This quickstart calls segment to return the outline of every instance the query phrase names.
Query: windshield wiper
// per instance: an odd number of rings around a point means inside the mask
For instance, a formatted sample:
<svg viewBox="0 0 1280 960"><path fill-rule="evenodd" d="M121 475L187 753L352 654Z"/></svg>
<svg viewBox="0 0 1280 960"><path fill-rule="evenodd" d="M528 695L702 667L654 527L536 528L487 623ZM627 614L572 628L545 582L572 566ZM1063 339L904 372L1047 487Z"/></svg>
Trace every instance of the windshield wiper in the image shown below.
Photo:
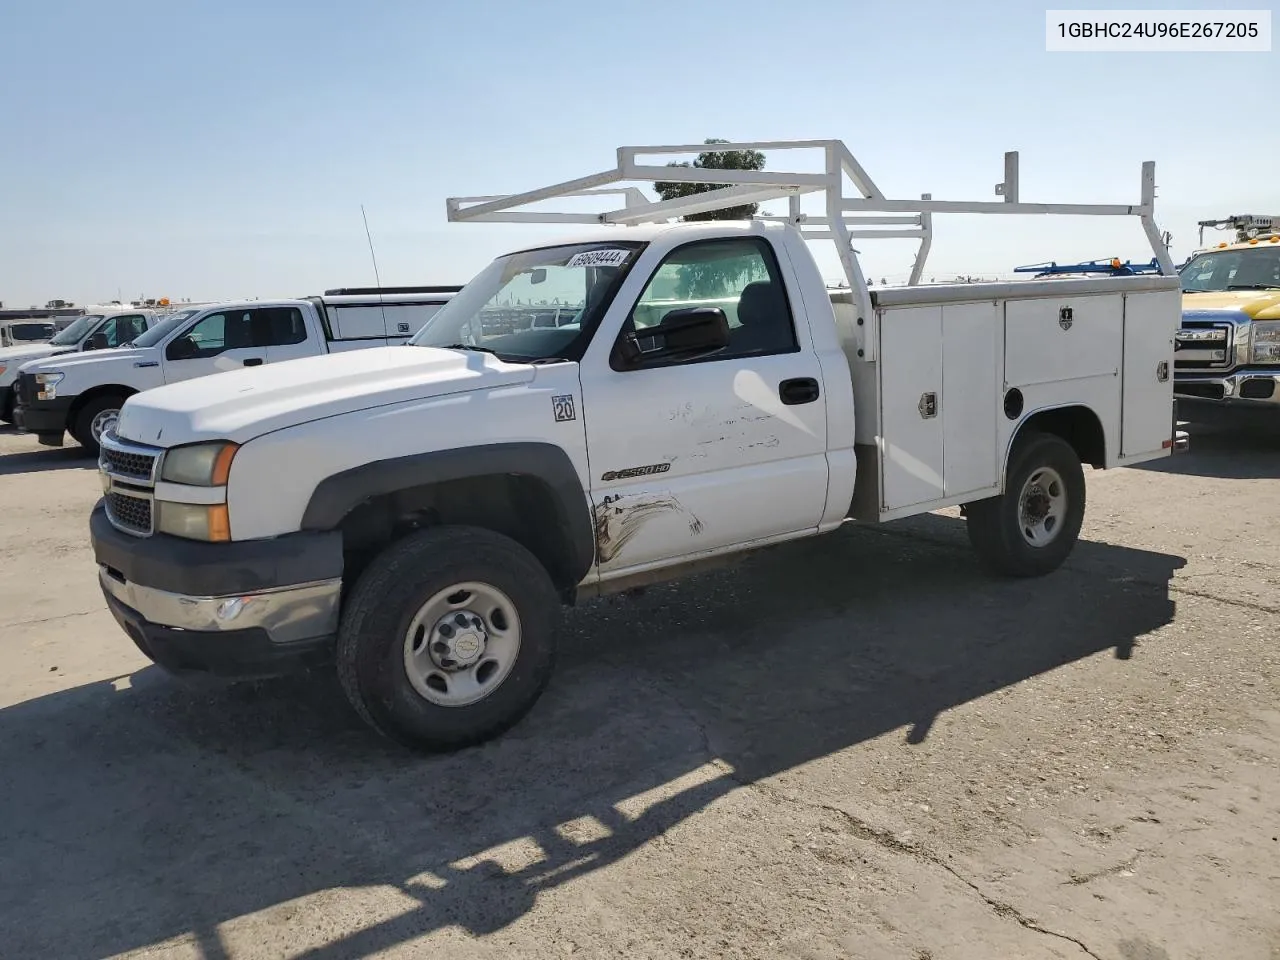
<svg viewBox="0 0 1280 960"><path fill-rule="evenodd" d="M486 353L497 357L504 362L508 363L533 365L551 363L571 362L568 358L552 356L535 358L504 355L490 348L468 344L452 344L435 347L437 349L451 349Z"/></svg>
<svg viewBox="0 0 1280 960"><path fill-rule="evenodd" d="M1227 286L1227 290L1259 290L1280 289L1280 285L1274 284L1231 284Z"/></svg>
<svg viewBox="0 0 1280 960"><path fill-rule="evenodd" d="M439 349L449 349L480 352L490 354L495 356L499 356L498 352L490 348L477 345L457 343L456 344L444 345L437 347Z"/></svg>

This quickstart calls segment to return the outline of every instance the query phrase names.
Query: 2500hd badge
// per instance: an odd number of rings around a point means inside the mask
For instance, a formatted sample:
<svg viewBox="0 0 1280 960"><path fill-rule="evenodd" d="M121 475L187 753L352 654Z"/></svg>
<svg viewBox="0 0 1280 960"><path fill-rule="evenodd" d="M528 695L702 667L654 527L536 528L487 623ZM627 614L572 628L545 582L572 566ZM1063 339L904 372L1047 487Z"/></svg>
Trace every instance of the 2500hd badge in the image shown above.
<svg viewBox="0 0 1280 960"><path fill-rule="evenodd" d="M655 464L624 469L617 471L606 471L601 478L602 482L634 478L659 474L667 472L670 468L670 463Z"/></svg>

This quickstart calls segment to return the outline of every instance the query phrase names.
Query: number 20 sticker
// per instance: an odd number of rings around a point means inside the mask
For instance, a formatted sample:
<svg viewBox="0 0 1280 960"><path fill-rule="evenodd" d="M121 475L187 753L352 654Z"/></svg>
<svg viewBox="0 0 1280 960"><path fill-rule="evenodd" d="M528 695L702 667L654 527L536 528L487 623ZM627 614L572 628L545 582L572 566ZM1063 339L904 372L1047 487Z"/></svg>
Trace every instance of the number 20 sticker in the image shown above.
<svg viewBox="0 0 1280 960"><path fill-rule="evenodd" d="M572 421L576 419L574 398L571 394L561 396L552 396L552 402L555 421L559 422Z"/></svg>

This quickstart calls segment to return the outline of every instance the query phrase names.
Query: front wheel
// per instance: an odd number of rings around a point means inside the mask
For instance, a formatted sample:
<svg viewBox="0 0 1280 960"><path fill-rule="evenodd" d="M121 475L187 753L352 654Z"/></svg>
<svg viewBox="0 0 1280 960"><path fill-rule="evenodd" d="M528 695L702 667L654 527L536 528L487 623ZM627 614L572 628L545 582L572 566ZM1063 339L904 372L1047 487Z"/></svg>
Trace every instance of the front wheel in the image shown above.
<svg viewBox="0 0 1280 960"><path fill-rule="evenodd" d="M102 436L112 428L118 420L121 408L126 398L118 395L103 395L89 400L77 413L69 429L72 435L88 454L96 457L99 453Z"/></svg>
<svg viewBox="0 0 1280 960"><path fill-rule="evenodd" d="M346 601L336 646L337 670L346 695L360 716L378 732L412 748L433 752L456 750L494 738L518 722L533 707L549 680L554 662L560 601L547 571L529 551L510 539L484 529L446 526L419 531L391 545L364 570Z"/></svg>
<svg viewBox="0 0 1280 960"><path fill-rule="evenodd" d="M1033 577L1046 575L1061 566L1073 550L1082 526L1085 510L1085 479L1079 456L1067 442L1056 435L1035 433L1017 441L1011 453L1003 495L966 505L968 537L981 563L991 572L1008 577Z"/></svg>

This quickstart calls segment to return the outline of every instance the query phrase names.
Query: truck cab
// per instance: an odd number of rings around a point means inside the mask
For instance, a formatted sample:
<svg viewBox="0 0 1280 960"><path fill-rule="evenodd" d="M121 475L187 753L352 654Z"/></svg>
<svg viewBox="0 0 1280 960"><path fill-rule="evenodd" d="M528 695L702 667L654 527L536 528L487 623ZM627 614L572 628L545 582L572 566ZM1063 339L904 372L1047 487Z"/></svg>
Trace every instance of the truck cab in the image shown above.
<svg viewBox="0 0 1280 960"><path fill-rule="evenodd" d="M1245 215L1201 223L1201 227L1229 227L1235 231L1236 239L1196 251L1181 269L1183 319L1175 338L1175 394L1186 417L1209 409L1280 410L1280 217Z"/></svg>

